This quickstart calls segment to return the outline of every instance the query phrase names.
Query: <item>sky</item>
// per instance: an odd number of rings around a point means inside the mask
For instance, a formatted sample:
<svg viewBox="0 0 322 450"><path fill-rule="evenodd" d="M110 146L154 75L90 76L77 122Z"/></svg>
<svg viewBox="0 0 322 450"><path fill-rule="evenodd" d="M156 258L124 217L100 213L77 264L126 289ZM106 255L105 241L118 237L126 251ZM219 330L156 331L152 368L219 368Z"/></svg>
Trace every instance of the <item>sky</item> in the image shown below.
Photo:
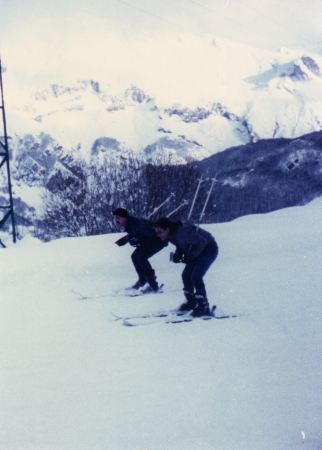
<svg viewBox="0 0 322 450"><path fill-rule="evenodd" d="M94 53L99 60L104 61L104 52L120 40L130 45L136 39L148 41L156 37L163 37L183 33L198 36L210 35L269 50L276 50L281 47L300 48L305 52L322 53L322 36L320 24L322 23L322 5L320 0L232 0L136 0L53 0L49 2L42 0L1 0L0 11L0 23L1 53L4 66L11 69L18 68L25 76L47 71L52 73L64 66L79 64L84 67L90 65Z"/></svg>
<svg viewBox="0 0 322 450"><path fill-rule="evenodd" d="M1 32L12 39L34 33L46 26L59 35L79 34L90 31L98 27L114 30L128 36L144 31L148 33L174 31L184 31L196 34L208 33L256 46L274 49L278 46L299 46L315 52L322 52L321 33L322 6L320 0L239 0L165 0L161 2L156 0L71 0L67 2L60 0L48 2L41 0L1 0ZM55 37L44 33L44 38Z"/></svg>

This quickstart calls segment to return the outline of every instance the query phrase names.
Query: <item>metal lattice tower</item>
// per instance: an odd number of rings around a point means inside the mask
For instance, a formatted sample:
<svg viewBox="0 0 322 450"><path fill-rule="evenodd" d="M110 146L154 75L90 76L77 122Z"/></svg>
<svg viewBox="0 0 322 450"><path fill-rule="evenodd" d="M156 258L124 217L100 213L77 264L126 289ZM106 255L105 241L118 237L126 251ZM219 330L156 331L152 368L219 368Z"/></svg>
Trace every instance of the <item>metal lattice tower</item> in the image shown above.
<svg viewBox="0 0 322 450"><path fill-rule="evenodd" d="M0 230L5 225L7 221L11 219L12 233L14 244L16 241L16 235L13 202L11 180L10 172L9 155L9 149L7 131L6 126L6 122L4 102L3 88L2 77L2 71L1 58L0 61L0 80L1 102L0 108L2 112L3 131L0 135L0 166L1 176L4 171L4 177L8 186L4 187L5 192L5 196L0 195ZM0 239L0 244L3 248L5 246Z"/></svg>

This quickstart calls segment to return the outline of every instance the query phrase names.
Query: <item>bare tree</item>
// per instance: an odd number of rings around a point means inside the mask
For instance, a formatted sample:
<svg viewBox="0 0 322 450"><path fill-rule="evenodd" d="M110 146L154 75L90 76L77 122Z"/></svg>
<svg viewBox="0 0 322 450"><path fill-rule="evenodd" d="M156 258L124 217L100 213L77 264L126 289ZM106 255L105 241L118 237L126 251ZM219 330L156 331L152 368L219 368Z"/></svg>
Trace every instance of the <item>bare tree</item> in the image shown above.
<svg viewBox="0 0 322 450"><path fill-rule="evenodd" d="M130 152L126 155L105 157L102 162L94 162L89 166L82 162L72 176L58 172L48 185L49 189L44 199L44 211L42 219L37 223L36 232L38 236L45 240L62 237L93 235L111 232L115 231L112 213L117 207L124 207L133 215L148 217L154 220L162 215L166 215L185 204L191 195L191 187L197 175L196 168L192 165L182 165L174 164L170 156L158 154L147 162L144 158Z"/></svg>

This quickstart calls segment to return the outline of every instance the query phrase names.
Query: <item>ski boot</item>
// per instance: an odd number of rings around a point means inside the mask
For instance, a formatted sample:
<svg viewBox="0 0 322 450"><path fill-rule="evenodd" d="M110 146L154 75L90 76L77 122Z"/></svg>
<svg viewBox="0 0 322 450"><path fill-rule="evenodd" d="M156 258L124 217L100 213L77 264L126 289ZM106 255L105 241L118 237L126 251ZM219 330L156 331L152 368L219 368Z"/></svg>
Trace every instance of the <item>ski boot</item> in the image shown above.
<svg viewBox="0 0 322 450"><path fill-rule="evenodd" d="M192 317L209 317L212 315L211 314L208 301L206 297L200 294L195 294L195 297L197 305L193 310L191 314Z"/></svg>
<svg viewBox="0 0 322 450"><path fill-rule="evenodd" d="M148 284L148 286L144 289L142 289L142 292L145 293L157 293L159 290L160 289L154 272L153 270L151 274L146 276L146 280Z"/></svg>
<svg viewBox="0 0 322 450"><path fill-rule="evenodd" d="M145 285L145 282L141 282L139 279L136 283L131 286L125 289L128 290L137 290L141 288Z"/></svg>
<svg viewBox="0 0 322 450"><path fill-rule="evenodd" d="M197 302L194 294L189 291L185 289L183 290L184 294L184 295L187 301L179 306L178 310L177 308L177 313L178 315L182 315L193 309L197 306Z"/></svg>
<svg viewBox="0 0 322 450"><path fill-rule="evenodd" d="M139 273L139 277L138 281L131 286L125 289L128 290L137 290L143 287L146 283L146 279L145 274L143 274Z"/></svg>

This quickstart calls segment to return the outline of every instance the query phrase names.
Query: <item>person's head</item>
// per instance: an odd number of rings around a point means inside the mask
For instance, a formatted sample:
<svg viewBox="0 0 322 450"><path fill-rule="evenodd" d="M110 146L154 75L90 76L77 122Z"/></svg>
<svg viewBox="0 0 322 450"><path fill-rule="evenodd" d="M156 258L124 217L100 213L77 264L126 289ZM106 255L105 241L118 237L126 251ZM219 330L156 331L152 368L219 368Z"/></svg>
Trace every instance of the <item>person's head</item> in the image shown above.
<svg viewBox="0 0 322 450"><path fill-rule="evenodd" d="M123 208L117 208L113 213L115 223L120 227L125 227L129 216L129 214L127 210Z"/></svg>
<svg viewBox="0 0 322 450"><path fill-rule="evenodd" d="M166 217L161 217L163 218L158 219L154 224L155 229L158 236L162 241L166 241L171 233L171 232L175 231L176 227L176 224Z"/></svg>

